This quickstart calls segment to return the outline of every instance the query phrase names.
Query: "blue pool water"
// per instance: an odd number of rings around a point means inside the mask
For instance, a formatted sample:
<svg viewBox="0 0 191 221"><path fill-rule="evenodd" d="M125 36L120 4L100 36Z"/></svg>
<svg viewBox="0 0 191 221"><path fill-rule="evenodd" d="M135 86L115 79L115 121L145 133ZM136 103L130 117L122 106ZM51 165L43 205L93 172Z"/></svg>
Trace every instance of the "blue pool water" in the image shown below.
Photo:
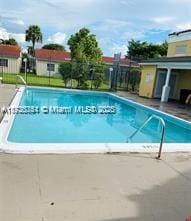
<svg viewBox="0 0 191 221"><path fill-rule="evenodd" d="M154 114L163 117L166 123L166 129L164 139L166 143L191 143L191 124L182 121L139 105L130 101L121 99L117 97L104 93L88 92L80 92L70 91L54 90L34 88L27 88L24 92L19 106L31 106L40 107L45 106L49 107L54 106L62 107L91 106L95 106L100 108L100 106L113 106L117 109L115 114L103 114L99 113L93 114L82 114L74 112L69 114L64 114L46 113L41 112L37 114L16 114L14 121L8 136L8 141L24 143L126 143L128 138L150 115ZM153 119L143 130L137 133L131 142L138 143L158 143L160 138L161 124L158 120Z"/></svg>

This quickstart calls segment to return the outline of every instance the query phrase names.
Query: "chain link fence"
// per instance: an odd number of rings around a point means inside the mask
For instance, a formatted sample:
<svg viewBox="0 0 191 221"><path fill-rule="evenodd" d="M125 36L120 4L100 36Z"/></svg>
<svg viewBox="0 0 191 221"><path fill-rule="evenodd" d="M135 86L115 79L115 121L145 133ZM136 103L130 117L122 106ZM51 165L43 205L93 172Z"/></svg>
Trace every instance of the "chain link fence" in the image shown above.
<svg viewBox="0 0 191 221"><path fill-rule="evenodd" d="M116 67L112 65L98 64L93 64L81 62L73 62L69 61L60 64L56 72L51 69L46 67L45 73L33 73L29 72L28 66L25 73L24 63L22 64L21 73L17 73L25 79L27 85L38 86L54 87L69 88L83 89L92 90L99 90L108 91L112 90L114 91L118 90L131 91L137 93L139 89L140 75L140 71L138 67L120 66ZM16 84L16 73L11 73L12 69L8 66L0 66L0 76L2 79L2 83L11 84ZM23 84L23 82L18 78L18 84ZM70 64L70 66L67 70L66 63ZM50 63L54 65L54 62Z"/></svg>

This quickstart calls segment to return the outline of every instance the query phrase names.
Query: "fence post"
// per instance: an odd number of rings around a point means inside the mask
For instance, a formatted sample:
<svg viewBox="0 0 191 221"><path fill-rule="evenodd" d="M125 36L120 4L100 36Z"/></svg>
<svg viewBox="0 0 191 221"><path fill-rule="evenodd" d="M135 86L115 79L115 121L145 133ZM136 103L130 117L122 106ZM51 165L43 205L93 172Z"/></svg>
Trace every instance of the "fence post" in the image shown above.
<svg viewBox="0 0 191 221"><path fill-rule="evenodd" d="M50 86L50 76L51 68L50 70L51 66L51 55L49 58L49 88Z"/></svg>

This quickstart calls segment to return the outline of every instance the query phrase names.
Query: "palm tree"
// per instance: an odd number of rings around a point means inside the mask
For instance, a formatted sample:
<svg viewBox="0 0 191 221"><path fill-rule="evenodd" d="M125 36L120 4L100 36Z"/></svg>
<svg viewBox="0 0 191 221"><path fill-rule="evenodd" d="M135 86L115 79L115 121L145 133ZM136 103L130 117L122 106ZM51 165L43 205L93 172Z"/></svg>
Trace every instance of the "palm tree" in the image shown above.
<svg viewBox="0 0 191 221"><path fill-rule="evenodd" d="M35 43L37 42L42 43L42 34L39 26L35 25L30 25L28 29L26 30L25 35L26 33L25 38L25 40L29 42L31 41L32 43L32 54L34 57L34 53Z"/></svg>

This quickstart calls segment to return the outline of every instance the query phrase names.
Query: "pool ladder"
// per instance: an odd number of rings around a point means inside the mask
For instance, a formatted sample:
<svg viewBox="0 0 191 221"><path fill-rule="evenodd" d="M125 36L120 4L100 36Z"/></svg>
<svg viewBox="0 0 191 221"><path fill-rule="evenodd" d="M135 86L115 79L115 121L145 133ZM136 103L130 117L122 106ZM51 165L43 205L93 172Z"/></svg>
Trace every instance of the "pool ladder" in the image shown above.
<svg viewBox="0 0 191 221"><path fill-rule="evenodd" d="M160 159L161 157L162 147L164 138L164 134L166 125L164 119L156 115L153 115L149 117L135 132L133 132L131 136L129 136L127 141L131 140L134 136L146 126L152 119L156 119L159 120L162 124L162 128L161 132L160 143L158 155L156 158L156 159Z"/></svg>
<svg viewBox="0 0 191 221"><path fill-rule="evenodd" d="M17 74L16 77L16 88L18 88L18 78L19 80L19 77L24 84L26 89L27 85L27 84L23 77L21 75Z"/></svg>

